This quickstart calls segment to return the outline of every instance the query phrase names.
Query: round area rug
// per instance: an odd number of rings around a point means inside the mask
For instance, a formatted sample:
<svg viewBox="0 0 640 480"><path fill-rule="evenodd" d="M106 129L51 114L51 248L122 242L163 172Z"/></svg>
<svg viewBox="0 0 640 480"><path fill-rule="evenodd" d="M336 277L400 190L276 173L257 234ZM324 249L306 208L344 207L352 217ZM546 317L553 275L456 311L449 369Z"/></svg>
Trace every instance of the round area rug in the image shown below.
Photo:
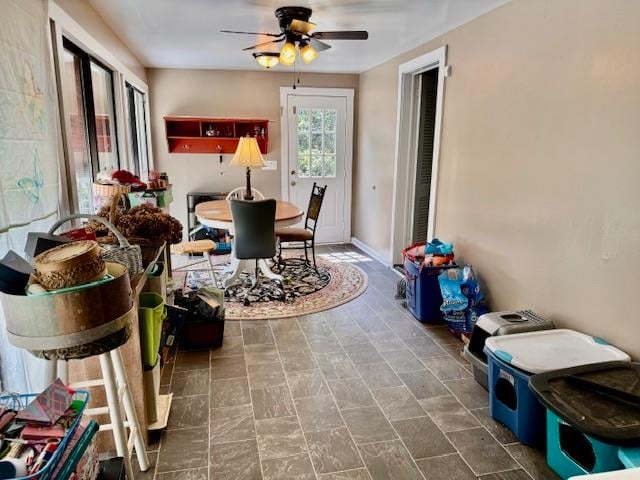
<svg viewBox="0 0 640 480"><path fill-rule="evenodd" d="M345 262L332 262L317 256L318 273L304 262L288 258L284 268L273 267L273 271L284 276L284 284L261 277L261 285L249 294L250 305L246 306L243 303L245 293L251 284L251 277L246 273L242 275L241 281L225 290L225 311L227 320L251 320L285 318L312 314L339 306L359 296L366 290L368 282L366 273L356 266ZM191 290L212 285L208 272L201 270L191 270L186 272L185 287ZM223 281L226 276L216 267L218 278Z"/></svg>

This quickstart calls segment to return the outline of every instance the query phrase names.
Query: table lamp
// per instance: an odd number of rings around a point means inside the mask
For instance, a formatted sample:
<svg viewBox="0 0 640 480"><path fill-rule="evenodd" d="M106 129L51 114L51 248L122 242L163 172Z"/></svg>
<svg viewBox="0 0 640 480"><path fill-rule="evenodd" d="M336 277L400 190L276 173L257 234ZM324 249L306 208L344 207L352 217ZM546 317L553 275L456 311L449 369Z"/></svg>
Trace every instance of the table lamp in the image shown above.
<svg viewBox="0 0 640 480"><path fill-rule="evenodd" d="M251 184L251 168L261 168L266 166L258 145L256 138L247 136L245 137L240 137L236 151L230 165L235 166L246 167L246 190L244 196L244 200L253 200Z"/></svg>

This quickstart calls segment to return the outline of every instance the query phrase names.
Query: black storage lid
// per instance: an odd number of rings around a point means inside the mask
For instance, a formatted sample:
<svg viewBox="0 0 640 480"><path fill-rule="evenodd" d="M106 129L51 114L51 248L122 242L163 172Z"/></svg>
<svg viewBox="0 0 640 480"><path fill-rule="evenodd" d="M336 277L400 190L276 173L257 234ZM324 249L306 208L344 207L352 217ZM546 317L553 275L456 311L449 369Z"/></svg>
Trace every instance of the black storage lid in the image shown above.
<svg viewBox="0 0 640 480"><path fill-rule="evenodd" d="M582 366L533 375L530 379L529 386L543 404L572 426L585 434L607 443L623 446L640 446L640 407L634 404L633 396L640 396L640 364L616 361ZM603 393L594 392L590 383L604 386ZM611 399L610 395L628 398L620 400ZM617 395L615 390L625 392Z"/></svg>

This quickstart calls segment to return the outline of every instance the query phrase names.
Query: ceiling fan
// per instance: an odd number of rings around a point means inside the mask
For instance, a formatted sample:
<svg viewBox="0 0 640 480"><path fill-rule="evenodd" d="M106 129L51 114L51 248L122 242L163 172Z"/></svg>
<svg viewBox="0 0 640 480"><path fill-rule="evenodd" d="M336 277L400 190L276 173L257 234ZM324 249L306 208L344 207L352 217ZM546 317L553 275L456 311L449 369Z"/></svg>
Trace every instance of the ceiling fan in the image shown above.
<svg viewBox="0 0 640 480"><path fill-rule="evenodd" d="M275 15L279 23L280 33L269 33L221 30L222 33L228 33L258 35L273 37L272 40L254 45L243 49L242 51L259 50L252 55L260 65L266 68L270 68L280 63L286 66L294 66L297 55L296 50L299 50L300 56L304 63L308 64L318 57L318 53L332 47L322 40L368 40L368 31L314 31L316 24L309 21L312 13L311 8L301 7L280 7L275 10ZM279 51L274 51L281 42L285 42Z"/></svg>

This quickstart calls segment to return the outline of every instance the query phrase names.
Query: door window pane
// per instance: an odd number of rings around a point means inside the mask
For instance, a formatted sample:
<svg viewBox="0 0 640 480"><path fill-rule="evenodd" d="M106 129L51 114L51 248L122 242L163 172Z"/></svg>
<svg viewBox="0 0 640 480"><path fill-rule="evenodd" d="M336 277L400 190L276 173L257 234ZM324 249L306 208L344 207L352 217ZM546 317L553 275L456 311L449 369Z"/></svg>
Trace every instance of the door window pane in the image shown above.
<svg viewBox="0 0 640 480"><path fill-rule="evenodd" d="M63 55L64 65L61 71L63 78L63 94L68 112L70 130L69 134L71 147L69 154L73 170L77 195L78 212L88 214L93 213L91 190L93 180L87 134L88 130L86 121L82 85L81 60L77 55L65 50Z"/></svg>
<svg viewBox="0 0 640 480"><path fill-rule="evenodd" d="M309 132L303 131L298 133L298 155L306 155L310 153L309 140Z"/></svg>
<svg viewBox="0 0 640 480"><path fill-rule="evenodd" d="M334 155L326 155L324 165L325 169L324 173L324 177L335 177L336 175L336 156Z"/></svg>
<svg viewBox="0 0 640 480"><path fill-rule="evenodd" d="M312 133L311 136L311 146L312 154L320 154L320 156L323 152L322 137L322 133Z"/></svg>
<svg viewBox="0 0 640 480"><path fill-rule="evenodd" d="M323 177L323 155L311 155L311 177Z"/></svg>
<svg viewBox="0 0 640 480"><path fill-rule="evenodd" d="M324 138L324 151L322 151L326 154L335 154L336 152L336 134L335 132L331 133L326 133L325 131Z"/></svg>
<svg viewBox="0 0 640 480"><path fill-rule="evenodd" d="M298 164L299 176L310 176L319 178L326 177L335 177L337 169L336 164L336 152L337 148L336 131L336 125L337 109L315 109L301 108L297 110L298 124Z"/></svg>
<svg viewBox="0 0 640 480"><path fill-rule="evenodd" d="M335 132L336 128L336 122L337 110L332 110L328 109L324 111L324 117L325 121L324 128L325 131L331 131Z"/></svg>
<svg viewBox="0 0 640 480"><path fill-rule="evenodd" d="M322 127L323 122L322 111L321 109L311 109L311 132L322 132L323 126Z"/></svg>
<svg viewBox="0 0 640 480"><path fill-rule="evenodd" d="M301 177L309 177L310 157L309 155L299 155L298 158L298 176Z"/></svg>
<svg viewBox="0 0 640 480"><path fill-rule="evenodd" d="M306 109L298 109L297 113L298 125L298 131L308 132L310 127L309 125L310 119L309 121L310 110Z"/></svg>
<svg viewBox="0 0 640 480"><path fill-rule="evenodd" d="M95 124L97 140L97 145L98 165L100 171L109 168L119 169L119 165L116 136L116 130L114 109L113 86L112 72L105 69L93 61L91 61L91 82L92 86L95 116Z"/></svg>

